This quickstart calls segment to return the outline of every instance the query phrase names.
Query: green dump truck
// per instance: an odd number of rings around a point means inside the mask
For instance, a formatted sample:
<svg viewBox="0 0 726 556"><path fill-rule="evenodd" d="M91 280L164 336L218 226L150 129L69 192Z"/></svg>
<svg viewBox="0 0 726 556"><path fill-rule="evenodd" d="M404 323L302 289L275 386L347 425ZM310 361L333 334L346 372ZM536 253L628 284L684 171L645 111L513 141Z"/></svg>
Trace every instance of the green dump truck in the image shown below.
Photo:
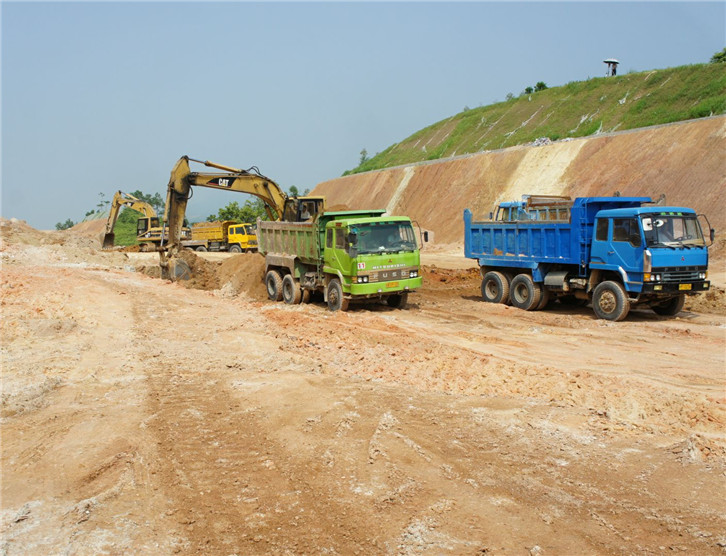
<svg viewBox="0 0 726 556"><path fill-rule="evenodd" d="M419 247L411 220L401 216L383 216L384 210L329 212L319 214L310 222L258 221L259 252L265 255L266 268L265 283L269 299L276 301L284 300L288 304L308 302L314 292L321 292L331 311L347 310L350 302L380 300L392 307L401 308L406 306L409 293L421 286Z"/></svg>

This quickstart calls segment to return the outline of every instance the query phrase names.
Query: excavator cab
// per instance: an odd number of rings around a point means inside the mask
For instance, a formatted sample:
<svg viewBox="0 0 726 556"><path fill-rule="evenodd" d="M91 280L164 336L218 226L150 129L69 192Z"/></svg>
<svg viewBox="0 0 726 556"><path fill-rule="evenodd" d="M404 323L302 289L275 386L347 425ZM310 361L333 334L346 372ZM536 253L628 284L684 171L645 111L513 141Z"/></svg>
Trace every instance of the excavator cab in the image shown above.
<svg viewBox="0 0 726 556"><path fill-rule="evenodd" d="M150 217L148 218L139 218L137 222L137 237L145 233L152 228L156 228L160 227L159 217Z"/></svg>
<svg viewBox="0 0 726 556"><path fill-rule="evenodd" d="M283 221L292 222L305 222L313 219L319 214L324 212L325 204L325 197L292 197L285 200L284 208L282 218Z"/></svg>

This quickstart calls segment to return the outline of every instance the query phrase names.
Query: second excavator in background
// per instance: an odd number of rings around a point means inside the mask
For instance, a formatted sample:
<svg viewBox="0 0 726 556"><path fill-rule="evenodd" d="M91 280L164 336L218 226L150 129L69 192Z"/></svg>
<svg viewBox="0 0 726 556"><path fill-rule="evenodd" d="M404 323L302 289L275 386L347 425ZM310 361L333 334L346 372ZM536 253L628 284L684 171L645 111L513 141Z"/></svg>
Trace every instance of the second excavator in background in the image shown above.
<svg viewBox="0 0 726 556"><path fill-rule="evenodd" d="M115 233L113 231L122 207L125 207L136 211L144 215L137 220L137 240L145 247L149 250L154 246L154 241L151 237L157 234L149 234L153 230L157 230L161 237L161 231L159 219L155 210L148 202L141 200L134 196L118 190L114 195L110 206L109 213L104 233L102 239L102 245L103 249L110 249L114 247L115 243Z"/></svg>

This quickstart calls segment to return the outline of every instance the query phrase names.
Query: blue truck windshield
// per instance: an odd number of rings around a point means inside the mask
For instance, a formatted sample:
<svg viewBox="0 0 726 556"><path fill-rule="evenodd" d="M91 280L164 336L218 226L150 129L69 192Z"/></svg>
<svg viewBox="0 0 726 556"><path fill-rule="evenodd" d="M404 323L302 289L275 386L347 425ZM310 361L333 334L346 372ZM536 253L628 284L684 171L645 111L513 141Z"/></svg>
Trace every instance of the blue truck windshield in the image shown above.
<svg viewBox="0 0 726 556"><path fill-rule="evenodd" d="M357 241L357 249L359 254L366 254L407 251L413 251L417 249L417 246L413 229L409 222L376 222L374 223L358 225L350 229L356 235Z"/></svg>
<svg viewBox="0 0 726 556"><path fill-rule="evenodd" d="M668 214L649 214L641 217L647 247L702 247L706 245L696 215Z"/></svg>

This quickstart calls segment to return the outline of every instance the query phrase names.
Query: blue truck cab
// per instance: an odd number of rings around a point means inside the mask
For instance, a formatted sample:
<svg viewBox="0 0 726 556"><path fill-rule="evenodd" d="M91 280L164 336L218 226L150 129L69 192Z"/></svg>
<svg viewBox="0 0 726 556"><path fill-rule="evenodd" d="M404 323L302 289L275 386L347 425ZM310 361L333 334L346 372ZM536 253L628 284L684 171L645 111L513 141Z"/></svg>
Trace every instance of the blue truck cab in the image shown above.
<svg viewBox="0 0 726 556"><path fill-rule="evenodd" d="M465 256L477 260L482 274L482 295L485 301L510 304L525 310L543 309L554 297L565 303L592 301L593 310L599 318L618 321L626 317L632 305L647 305L660 315L675 315L682 309L686 296L707 290L708 243L703 234L698 215L691 208L660 206L647 197L587 197L566 201L559 199L550 206L545 203L529 205L526 198L521 202L507 203L505 219L500 217L501 207L497 212L498 220L475 223L468 208L464 211ZM709 241L713 242L714 231L710 230Z"/></svg>

